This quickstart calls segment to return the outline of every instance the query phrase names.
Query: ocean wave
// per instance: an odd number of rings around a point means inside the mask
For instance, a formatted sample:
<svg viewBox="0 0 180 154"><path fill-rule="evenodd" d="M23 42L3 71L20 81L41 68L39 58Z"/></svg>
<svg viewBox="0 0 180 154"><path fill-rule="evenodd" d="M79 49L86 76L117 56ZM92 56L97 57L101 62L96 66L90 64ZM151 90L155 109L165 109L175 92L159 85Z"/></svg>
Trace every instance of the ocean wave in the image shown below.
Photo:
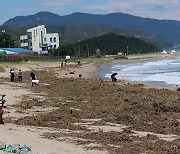
<svg viewBox="0 0 180 154"><path fill-rule="evenodd" d="M117 77L118 79L122 79L122 78L127 80L141 82L150 82L163 83L166 85L172 86L173 85L180 85L180 59L178 58L176 59L172 59L160 60L143 62L125 63L118 63L111 66L108 71L104 74L104 78L108 78L109 79L112 73L118 73Z"/></svg>

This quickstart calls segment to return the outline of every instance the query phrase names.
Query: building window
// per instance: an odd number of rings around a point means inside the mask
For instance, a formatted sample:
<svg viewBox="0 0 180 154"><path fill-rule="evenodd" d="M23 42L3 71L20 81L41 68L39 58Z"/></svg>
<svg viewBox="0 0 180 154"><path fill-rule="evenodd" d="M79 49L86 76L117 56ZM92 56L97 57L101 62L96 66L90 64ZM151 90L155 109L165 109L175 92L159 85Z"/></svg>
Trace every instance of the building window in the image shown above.
<svg viewBox="0 0 180 154"><path fill-rule="evenodd" d="M34 41L36 41L36 34L34 29Z"/></svg>
<svg viewBox="0 0 180 154"><path fill-rule="evenodd" d="M52 38L50 38L50 42L52 42Z"/></svg>
<svg viewBox="0 0 180 154"><path fill-rule="evenodd" d="M41 30L41 37L40 35L41 39L41 43L43 44L43 32Z"/></svg>
<svg viewBox="0 0 180 154"><path fill-rule="evenodd" d="M27 34L28 39L32 39L32 34L33 33L29 32Z"/></svg>
<svg viewBox="0 0 180 154"><path fill-rule="evenodd" d="M46 38L44 38L44 42L46 42Z"/></svg>
<svg viewBox="0 0 180 154"><path fill-rule="evenodd" d="M56 37L54 37L54 42L56 42Z"/></svg>

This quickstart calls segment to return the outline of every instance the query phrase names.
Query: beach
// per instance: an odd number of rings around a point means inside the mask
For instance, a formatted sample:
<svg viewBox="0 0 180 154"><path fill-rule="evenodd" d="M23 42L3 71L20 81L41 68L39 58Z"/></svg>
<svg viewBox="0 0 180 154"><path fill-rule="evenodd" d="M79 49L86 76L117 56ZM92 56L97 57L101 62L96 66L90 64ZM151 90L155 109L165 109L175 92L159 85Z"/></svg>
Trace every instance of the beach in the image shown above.
<svg viewBox="0 0 180 154"><path fill-rule="evenodd" d="M100 79L95 72L105 63L113 63L121 61L128 62L158 58L173 58L173 55L152 54L154 55L137 56L126 59L113 60L108 58L101 61L92 59L81 62L81 66L73 62L68 62L66 66L61 67L61 62L25 62L17 64L7 63L0 64L5 70L5 72L0 72L0 82L1 94L5 94L6 103L7 107L4 110L3 117L5 124L0 126L1 133L4 134L0 141L9 144L25 144L32 147L33 153L60 153L64 154L69 153L97 154L104 153L177 153L180 151L179 143L180 139L180 93L173 88L169 89L165 87L135 83L127 81L118 81L114 83ZM17 73L20 68L23 72L23 82L9 82L9 70L13 67ZM33 70L41 84L36 87L31 87L30 74Z"/></svg>

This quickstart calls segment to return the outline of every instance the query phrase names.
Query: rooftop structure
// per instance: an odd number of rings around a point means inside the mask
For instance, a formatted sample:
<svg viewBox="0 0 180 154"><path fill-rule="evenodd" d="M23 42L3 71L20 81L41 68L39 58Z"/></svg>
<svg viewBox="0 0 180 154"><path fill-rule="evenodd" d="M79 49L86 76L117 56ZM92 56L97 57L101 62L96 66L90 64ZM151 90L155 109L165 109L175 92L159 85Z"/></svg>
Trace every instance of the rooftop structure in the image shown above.
<svg viewBox="0 0 180 154"><path fill-rule="evenodd" d="M32 54L36 54L37 52L30 50L22 48L0 48L0 55L5 54L30 54L28 53Z"/></svg>
<svg viewBox="0 0 180 154"><path fill-rule="evenodd" d="M20 39L21 47L27 49L31 50L36 51L40 54L47 54L49 49L55 49L59 47L59 34L57 33L47 33L46 29L44 25L41 25L27 30L27 35L20 36Z"/></svg>

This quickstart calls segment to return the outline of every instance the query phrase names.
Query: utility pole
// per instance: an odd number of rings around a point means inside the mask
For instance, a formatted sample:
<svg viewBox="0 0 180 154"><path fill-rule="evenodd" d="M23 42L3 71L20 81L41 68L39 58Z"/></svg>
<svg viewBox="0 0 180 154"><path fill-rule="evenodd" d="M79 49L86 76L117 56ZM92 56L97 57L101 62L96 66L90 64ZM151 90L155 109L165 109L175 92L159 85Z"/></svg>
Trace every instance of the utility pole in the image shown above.
<svg viewBox="0 0 180 154"><path fill-rule="evenodd" d="M5 47L5 41L7 40L3 39L4 43L4 49Z"/></svg>
<svg viewBox="0 0 180 154"><path fill-rule="evenodd" d="M58 59L60 54L59 52L61 51L59 51L60 45L58 48Z"/></svg>
<svg viewBox="0 0 180 154"><path fill-rule="evenodd" d="M89 47L87 43L87 47L88 59L89 57Z"/></svg>
<svg viewBox="0 0 180 154"><path fill-rule="evenodd" d="M4 49L5 47L5 41L7 40L3 39L4 45ZM3 35L6 31L4 30L2 30Z"/></svg>
<svg viewBox="0 0 180 154"><path fill-rule="evenodd" d="M81 53L80 52L81 48L80 50L80 39L79 42L79 57Z"/></svg>

